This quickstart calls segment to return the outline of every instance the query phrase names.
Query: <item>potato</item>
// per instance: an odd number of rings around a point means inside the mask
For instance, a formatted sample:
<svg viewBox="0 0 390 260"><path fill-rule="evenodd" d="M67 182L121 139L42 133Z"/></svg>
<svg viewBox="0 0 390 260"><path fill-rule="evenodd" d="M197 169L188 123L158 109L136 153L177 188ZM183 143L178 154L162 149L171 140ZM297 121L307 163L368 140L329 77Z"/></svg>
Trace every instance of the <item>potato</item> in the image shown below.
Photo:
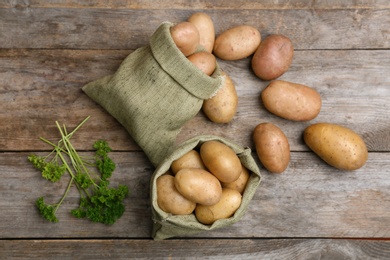
<svg viewBox="0 0 390 260"><path fill-rule="evenodd" d="M214 71L216 67L216 59L214 55L208 52L202 51L189 55L187 58L197 67L203 72L207 75L211 75Z"/></svg>
<svg viewBox="0 0 390 260"><path fill-rule="evenodd" d="M214 54L219 58L225 60L237 60L245 58L253 54L256 50L260 44L261 40L261 36L259 31L255 28L251 26L247 25L240 25L227 30L222 33L216 37L213 50Z"/></svg>
<svg viewBox="0 0 390 260"><path fill-rule="evenodd" d="M250 175L250 174L247 168L243 166L242 167L242 171L239 177L236 181L228 183L222 183L222 188L228 188L236 190L242 194L245 191L246 185L249 179Z"/></svg>
<svg viewBox="0 0 390 260"><path fill-rule="evenodd" d="M189 200L184 197L179 193L174 184L174 177L170 175L163 175L158 177L156 181L157 197L157 202L159 207L165 212L177 215L182 215L191 214L194 210L196 206L196 203Z"/></svg>
<svg viewBox="0 0 390 260"><path fill-rule="evenodd" d="M205 114L212 122L217 123L229 123L233 118L236 113L238 104L238 96L233 82L229 76L224 72L222 70L222 75L224 76L225 80L223 84L216 94L216 95L211 98L203 101L202 110Z"/></svg>
<svg viewBox="0 0 390 260"><path fill-rule="evenodd" d="M351 129L339 125L328 123L317 123L307 127L304 131L304 140L307 146L326 162L333 167L343 170L355 170L361 168L366 162L368 158L368 152L365 143L361 137Z"/></svg>
<svg viewBox="0 0 390 260"><path fill-rule="evenodd" d="M200 148L200 155L204 163L210 172L218 178L222 182L232 182L238 179L242 171L241 161L236 154L230 147L226 145L221 142L212 140L213 141L207 141L202 144Z"/></svg>
<svg viewBox="0 0 390 260"><path fill-rule="evenodd" d="M171 167L172 173L175 174L180 170L184 168L197 168L207 170L207 169L202 160L198 151L194 150L191 150L178 159L172 162Z"/></svg>
<svg viewBox="0 0 390 260"><path fill-rule="evenodd" d="M210 16L207 14L203 12L196 12L189 17L188 22L189 22L195 25L195 26L198 30L200 35L200 44L204 47L206 51L210 53L212 52L215 40L215 30L213 22Z"/></svg>
<svg viewBox="0 0 390 260"><path fill-rule="evenodd" d="M174 42L178 48L186 57L194 53L197 49L199 45L200 40L200 36L198 31L194 24L193 24L189 22L181 22L171 27L170 30L171 35Z"/></svg>
<svg viewBox="0 0 390 260"><path fill-rule="evenodd" d="M257 154L260 161L267 170L273 173L282 173L288 167L290 159L290 148L288 140L282 130L275 125L271 123L261 123L255 127L253 134L253 138L255 145Z"/></svg>
<svg viewBox="0 0 390 260"><path fill-rule="evenodd" d="M320 113L322 103L320 94L314 89L304 85L281 80L274 80L262 91L261 98L265 107L269 112L286 119L296 121L305 121L313 119Z"/></svg>
<svg viewBox="0 0 390 260"><path fill-rule="evenodd" d="M204 205L213 205L219 202L222 194L222 189L221 184L215 176L209 172L202 169L186 168L182 169L176 173L174 182L177 189L185 198L194 202Z"/></svg>
<svg viewBox="0 0 390 260"><path fill-rule="evenodd" d="M292 62L294 50L291 40L287 37L283 35L272 34L262 41L252 58L251 65L254 72L256 76L263 80L272 80L277 78L286 72L289 68Z"/></svg>
<svg viewBox="0 0 390 260"><path fill-rule="evenodd" d="M227 188L223 188L222 193L221 200L217 204L210 206L200 205L198 204L195 209L195 215L198 221L204 224L211 224L217 220L221 219L225 219L231 217L236 211L240 207L242 199L242 195L236 190L231 189Z"/></svg>

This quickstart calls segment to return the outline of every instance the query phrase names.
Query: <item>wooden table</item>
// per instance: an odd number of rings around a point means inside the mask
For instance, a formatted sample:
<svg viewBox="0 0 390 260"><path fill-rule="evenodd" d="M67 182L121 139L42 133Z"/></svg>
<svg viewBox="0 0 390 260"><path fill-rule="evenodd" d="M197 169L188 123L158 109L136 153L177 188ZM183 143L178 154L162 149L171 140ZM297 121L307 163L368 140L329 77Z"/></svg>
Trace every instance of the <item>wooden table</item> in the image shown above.
<svg viewBox="0 0 390 260"><path fill-rule="evenodd" d="M145 258L168 259L174 258L243 259L390 259L390 254L390 50L390 3L386 1L286 1L218 1L186 1L182 0L166 1L102 1L67 1L0 1L0 242L0 259L110 259ZM80 90L83 85L102 76L114 73L123 59L134 50L147 44L149 38L162 21L178 22L185 21L194 11L204 11L213 18L217 34L235 25L248 24L260 29L263 38L272 33L284 34L292 39L295 49L293 64L281 79L312 86L322 95L323 108L317 118L308 122L291 122L267 113L258 96L268 83L255 77L249 67L250 58L232 62L219 60L220 66L233 78L239 97L238 111L232 123L220 125L210 122L202 112L184 126L177 139L177 144L198 134L213 134L228 138L255 151L251 136L254 127L261 122L271 122L279 126L289 138L291 149L291 163L283 174L271 174L259 164L263 179L244 217L232 226L190 237L156 241L151 239L152 222L149 195L149 181L154 169L142 151L121 125ZM40 135L53 141L59 138L55 125L56 120L72 128L88 115L92 117L72 140L82 154L89 154L93 140L106 139L114 150L112 155L117 167L112 182L128 184L131 193L126 200L126 212L116 224L108 226L74 218L68 213L78 202L78 193L74 188L58 214L60 222L54 224L41 219L33 203L40 195L56 201L68 183L53 184L45 181L26 159L30 153L46 154L50 147L39 140ZM331 122L352 128L364 138L369 150L369 158L365 166L353 172L344 172L327 165L306 147L302 140L303 129L314 122Z"/></svg>

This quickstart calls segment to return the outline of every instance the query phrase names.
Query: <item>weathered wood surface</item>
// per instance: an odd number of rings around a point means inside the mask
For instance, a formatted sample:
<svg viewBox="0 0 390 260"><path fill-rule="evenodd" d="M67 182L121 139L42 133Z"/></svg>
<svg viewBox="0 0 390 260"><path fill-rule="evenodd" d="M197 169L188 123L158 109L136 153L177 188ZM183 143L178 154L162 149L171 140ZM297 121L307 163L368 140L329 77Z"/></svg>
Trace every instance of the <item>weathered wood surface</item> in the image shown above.
<svg viewBox="0 0 390 260"><path fill-rule="evenodd" d="M148 0L126 1L83 0L71 1L14 0L0 2L0 180L0 259L59 259L145 258L270 259L390 259L390 253L390 120L389 107L390 101L390 3L384 0L316 1L243 1L183 1L152 1ZM270 174L259 163L263 179L243 219L230 227L185 238L154 242L150 239L152 224L149 197L149 179L154 170L144 154L123 128L107 113L84 94L80 88L87 82L115 72L123 59L135 49L148 43L149 37L161 22L167 20L174 22L186 20L193 11L204 11L212 16L218 33L234 25L249 24L258 28L264 38L271 33L287 34L294 42L295 52L292 67L280 78L314 87L322 95L323 105L320 115L311 122L291 122L272 115L265 110L259 99L260 92L269 84L255 77L249 67L250 58L233 62L219 61L222 68L232 77L239 95L238 113L230 124L222 125L211 123L201 112L184 126L177 139L177 143L199 134L213 134L223 136L254 149L250 133L258 123L269 121L279 125L289 138L292 154L291 162L287 171L279 175ZM72 190L68 199L59 213L60 223L51 224L40 218L33 204L38 196L56 201L67 183L54 184L45 182L25 159L32 152L40 152L50 149L37 138L41 136L55 140L58 136L54 122L57 120L72 128L88 115L92 117L75 137L76 148L88 153L93 139L106 139L114 149L113 157L118 166L112 184L126 183L132 192L126 202L126 214L114 225L109 227L72 218L68 213L78 202L77 192ZM341 172L327 165L307 149L302 140L302 130L310 124L321 121L334 122L351 128L362 135L369 149L369 160L363 168L353 172Z"/></svg>

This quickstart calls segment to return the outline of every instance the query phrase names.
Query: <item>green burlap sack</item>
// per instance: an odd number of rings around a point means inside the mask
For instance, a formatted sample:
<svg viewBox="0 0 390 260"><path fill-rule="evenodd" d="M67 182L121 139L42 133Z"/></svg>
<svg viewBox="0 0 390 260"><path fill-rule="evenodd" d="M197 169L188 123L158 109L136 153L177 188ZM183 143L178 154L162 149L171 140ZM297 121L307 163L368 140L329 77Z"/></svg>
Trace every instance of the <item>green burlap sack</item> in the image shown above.
<svg viewBox="0 0 390 260"><path fill-rule="evenodd" d="M211 76L206 75L194 65L182 54L173 41L170 34L170 28L173 24L164 21L157 29L151 37L149 45L138 49L126 57L114 75L107 76L85 85L82 89L86 94L100 105L122 124L155 166L169 153L169 149L174 145L175 139L182 126L199 112L202 106L203 100L211 97L216 93L223 82L219 65Z"/></svg>
<svg viewBox="0 0 390 260"><path fill-rule="evenodd" d="M228 226L238 221L244 214L261 181L261 177L259 169L251 154L251 149L246 147L242 147L227 139L210 135L203 135L201 136L194 137L179 145L170 155L166 157L156 169L152 177L150 191L151 195L153 219L153 230L152 237L156 240L160 240L178 236L186 236L196 234L203 231L212 230ZM197 220L194 214L186 215L175 215L169 214L160 209L157 202L157 196L156 181L158 177L164 174L169 170L171 163L193 149L199 149L201 144L210 140L217 140L227 145L234 150L240 159L242 164L252 173L243 194L241 205L232 217L215 221L212 225L205 225L197 221Z"/></svg>

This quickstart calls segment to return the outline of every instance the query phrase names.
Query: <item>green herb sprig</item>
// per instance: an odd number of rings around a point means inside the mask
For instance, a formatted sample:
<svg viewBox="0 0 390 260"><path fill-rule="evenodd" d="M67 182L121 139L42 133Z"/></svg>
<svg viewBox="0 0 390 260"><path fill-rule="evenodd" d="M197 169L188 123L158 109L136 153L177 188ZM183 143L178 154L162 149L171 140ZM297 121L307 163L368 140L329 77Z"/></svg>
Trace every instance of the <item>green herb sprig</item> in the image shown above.
<svg viewBox="0 0 390 260"><path fill-rule="evenodd" d="M47 156L40 156L33 154L27 157L33 166L41 172L42 177L52 182L58 182L66 172L71 176L67 187L61 198L57 203L51 204L46 203L43 197L39 197L35 203L41 215L49 221L54 222L59 221L56 215L57 211L67 196L73 184L76 186L80 194L80 199L79 206L75 209L71 210L71 214L78 218L86 218L92 221L110 225L115 223L123 214L125 210L123 202L128 193L128 187L124 185L118 185L118 188L109 187L109 179L117 166L108 155L111 151L111 149L106 141L102 140L96 141L93 145L95 152L95 156L91 158L86 158L79 155L70 140L74 134L90 117L86 117L72 132L68 133L65 125L61 126L56 120L57 127L60 133L61 137L57 144L51 142L44 138L39 138L54 148ZM92 169L96 169L101 174L97 174Z"/></svg>

